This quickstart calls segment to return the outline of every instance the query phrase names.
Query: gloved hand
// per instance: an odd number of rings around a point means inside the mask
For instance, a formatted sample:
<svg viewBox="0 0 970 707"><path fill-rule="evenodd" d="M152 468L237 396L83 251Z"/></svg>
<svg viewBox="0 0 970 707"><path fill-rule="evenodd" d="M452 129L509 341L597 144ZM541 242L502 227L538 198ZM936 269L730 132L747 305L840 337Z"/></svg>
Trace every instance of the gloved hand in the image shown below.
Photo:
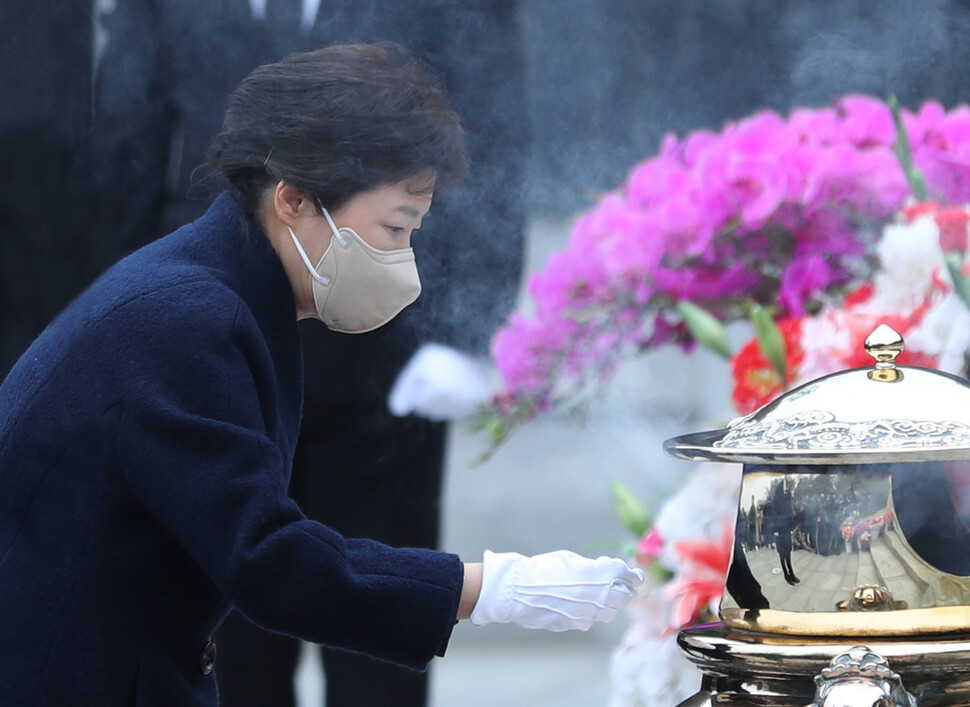
<svg viewBox="0 0 970 707"><path fill-rule="evenodd" d="M389 394L388 405L391 412L399 417L413 414L435 420L456 420L470 415L491 398L493 391L483 366L473 358L450 347L438 344L424 344L418 349L399 374Z"/></svg>
<svg viewBox="0 0 970 707"><path fill-rule="evenodd" d="M514 623L525 628L542 629L556 632L575 629L585 631L596 621L609 622L636 596L636 589L645 581L643 570L630 568L623 560L606 557L590 559L569 551L562 550L530 557L514 553L496 553L485 551L481 593L470 617L473 624Z"/></svg>

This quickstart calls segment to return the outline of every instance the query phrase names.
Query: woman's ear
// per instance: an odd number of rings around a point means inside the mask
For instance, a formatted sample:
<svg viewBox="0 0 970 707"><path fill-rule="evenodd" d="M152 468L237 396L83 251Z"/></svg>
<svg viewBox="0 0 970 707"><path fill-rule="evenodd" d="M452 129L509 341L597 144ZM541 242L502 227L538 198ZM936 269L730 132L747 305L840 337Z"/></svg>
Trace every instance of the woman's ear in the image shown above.
<svg viewBox="0 0 970 707"><path fill-rule="evenodd" d="M285 181L281 180L275 187L273 195L273 210L277 218L288 226L293 227L300 216L314 211L313 204L303 192Z"/></svg>

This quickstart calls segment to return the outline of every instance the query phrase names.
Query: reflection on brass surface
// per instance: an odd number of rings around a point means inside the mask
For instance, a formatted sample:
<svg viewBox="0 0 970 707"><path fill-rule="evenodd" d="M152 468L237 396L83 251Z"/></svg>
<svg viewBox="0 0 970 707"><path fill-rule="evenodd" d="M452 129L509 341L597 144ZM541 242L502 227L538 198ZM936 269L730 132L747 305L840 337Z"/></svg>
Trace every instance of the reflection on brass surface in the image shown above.
<svg viewBox="0 0 970 707"><path fill-rule="evenodd" d="M901 515L893 496L893 483L908 483L906 494L930 485L943 468L915 465L866 465L828 468L788 467L749 465L744 469L735 535L735 546L719 614L727 625L748 630L814 636L835 635L858 636L914 635L920 633L947 633L970 630L970 577L963 575L970 564L955 535L942 544L936 535L914 534L907 512ZM943 523L947 507L926 512L931 522ZM936 553L931 564L921 553ZM960 575L941 570L961 568ZM853 473L836 473L839 468Z"/></svg>
<svg viewBox="0 0 970 707"><path fill-rule="evenodd" d="M904 344L897 331L880 325L865 342L876 365L832 374L800 386L720 430L709 430L666 440L663 448L673 456L744 463L732 557L719 610L723 624L691 627L677 635L681 650L704 674L700 691L679 707L970 707L970 381L929 369L895 365Z"/></svg>
<svg viewBox="0 0 970 707"><path fill-rule="evenodd" d="M816 698L810 707L916 707L916 700L903 686L901 676L890 668L887 660L864 646L857 646L835 657L816 677Z"/></svg>
<svg viewBox="0 0 970 707"><path fill-rule="evenodd" d="M731 705L737 707L806 707L817 695L816 679L826 667L831 667L833 659L855 649L858 643L837 640L761 634L733 630L723 625L690 628L678 634L678 642L685 655L705 674L703 688L695 697L682 703L682 707L693 705ZM970 703L970 636L952 638L936 636L923 639L871 638L864 640L866 650L887 660L893 672L901 675L906 689L920 707L953 707ZM846 703L851 706L872 704L863 701ZM840 663L852 662L850 657Z"/></svg>
<svg viewBox="0 0 970 707"><path fill-rule="evenodd" d="M703 670L715 665L719 673L726 675L747 675L763 678L779 677L812 678L836 656L849 650L860 642L856 637L808 637L793 635L773 635L733 629L719 624L686 629L678 635L678 642L687 657ZM955 636L916 638L871 637L864 642L868 648L891 661L895 669L903 675L916 670L922 679L949 677L970 679L970 636L963 634Z"/></svg>
<svg viewBox="0 0 970 707"><path fill-rule="evenodd" d="M900 601L894 601L891 592L884 587L877 585L864 585L854 589L850 598L837 603L835 608L840 611L887 611L907 608L906 602Z"/></svg>
<svg viewBox="0 0 970 707"><path fill-rule="evenodd" d="M904 376L903 372L897 368L881 369L877 367L869 371L867 375L872 380L883 382L896 382L902 380Z"/></svg>
<svg viewBox="0 0 970 707"><path fill-rule="evenodd" d="M929 634L963 633L970 627L970 607L961 606L886 612L841 612L837 611L804 613L769 609L758 611L756 620L750 611L738 609L721 609L721 620L727 625L737 629L804 636L823 637L899 636L906 637Z"/></svg>

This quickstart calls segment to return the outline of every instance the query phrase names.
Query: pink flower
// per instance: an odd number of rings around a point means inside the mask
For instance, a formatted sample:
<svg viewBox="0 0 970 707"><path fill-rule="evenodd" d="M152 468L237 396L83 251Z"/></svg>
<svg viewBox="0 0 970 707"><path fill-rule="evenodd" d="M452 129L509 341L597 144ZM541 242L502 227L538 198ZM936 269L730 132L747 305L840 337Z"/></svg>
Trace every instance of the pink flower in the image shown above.
<svg viewBox="0 0 970 707"><path fill-rule="evenodd" d="M892 116L884 103L871 97L859 95L849 95L837 100L835 110L841 122L842 135L853 145L863 148L892 145L895 140L895 129Z"/></svg>
<svg viewBox="0 0 970 707"><path fill-rule="evenodd" d="M779 157L790 151L792 139L786 125L777 114L764 112L725 130L722 159L726 178L743 227L754 229L762 227L783 201L788 191L788 172Z"/></svg>
<svg viewBox="0 0 970 707"><path fill-rule="evenodd" d="M697 621L704 609L713 611L723 592L733 548L734 533L732 525L725 523L720 537L715 540L680 541L673 548L682 561L675 574L674 578L666 587L666 594L673 599L673 611L670 621L669 632L674 632Z"/></svg>
<svg viewBox="0 0 970 707"><path fill-rule="evenodd" d="M832 269L824 256L817 254L811 254L793 260L785 269L782 276L778 296L778 301L784 309L797 316L804 314L804 303L810 300L826 289L833 279Z"/></svg>
<svg viewBox="0 0 970 707"><path fill-rule="evenodd" d="M725 269L715 267L671 268L657 268L654 272L654 280L657 290L677 300L684 299L697 302L710 302L739 295L751 289L759 280L758 274L752 271L742 262Z"/></svg>
<svg viewBox="0 0 970 707"><path fill-rule="evenodd" d="M648 565L653 561L659 558L663 555L664 547L664 541L659 531L654 527L649 530L641 539L636 548L635 553L636 561L643 566Z"/></svg>
<svg viewBox="0 0 970 707"><path fill-rule="evenodd" d="M584 305L584 299L593 297L607 282L595 258L580 258L575 251L565 251L552 255L544 272L534 275L529 282L528 291L537 304L537 317L547 321L558 318L565 312L576 309Z"/></svg>
<svg viewBox="0 0 970 707"><path fill-rule="evenodd" d="M497 335L492 349L505 383L504 409L521 411L516 399L548 407L552 401L569 399L563 392L612 377L621 357L674 341L689 350L693 344L674 308L681 299L701 306L726 323L745 317L745 301L754 301L785 314L799 315L873 273L872 247L879 227L904 205L910 190L893 148L896 128L888 106L873 98L851 94L827 109L796 109L786 118L766 110L725 126L720 132L697 131L682 138L666 134L656 155L634 166L624 186L609 194L576 221L567 246L528 282L532 314L516 313ZM915 163L925 174L932 197L943 203L970 198L970 109L963 107L948 112L932 101L915 113L903 112Z"/></svg>
<svg viewBox="0 0 970 707"><path fill-rule="evenodd" d="M523 390L542 390L545 386L545 372L542 367L542 362L536 355L536 349L545 346L548 342L541 342L541 330L538 324L517 314L493 339L491 350L492 356L509 390L517 392Z"/></svg>

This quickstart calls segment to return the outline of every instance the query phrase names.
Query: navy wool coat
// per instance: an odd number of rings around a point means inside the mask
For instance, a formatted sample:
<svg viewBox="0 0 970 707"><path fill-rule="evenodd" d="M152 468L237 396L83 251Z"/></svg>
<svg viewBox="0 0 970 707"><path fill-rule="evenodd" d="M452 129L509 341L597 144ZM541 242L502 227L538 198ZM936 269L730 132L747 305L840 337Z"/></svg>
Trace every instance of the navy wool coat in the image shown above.
<svg viewBox="0 0 970 707"><path fill-rule="evenodd" d="M305 517L287 495L289 472L300 424L302 363L292 290L270 242L228 194L222 194L202 218L128 256L74 301L23 355L0 390L0 705L216 705L218 700L209 635L232 607L266 628L421 669L444 650L456 619L463 568L457 556L425 550L394 549L372 541L347 539Z"/></svg>

